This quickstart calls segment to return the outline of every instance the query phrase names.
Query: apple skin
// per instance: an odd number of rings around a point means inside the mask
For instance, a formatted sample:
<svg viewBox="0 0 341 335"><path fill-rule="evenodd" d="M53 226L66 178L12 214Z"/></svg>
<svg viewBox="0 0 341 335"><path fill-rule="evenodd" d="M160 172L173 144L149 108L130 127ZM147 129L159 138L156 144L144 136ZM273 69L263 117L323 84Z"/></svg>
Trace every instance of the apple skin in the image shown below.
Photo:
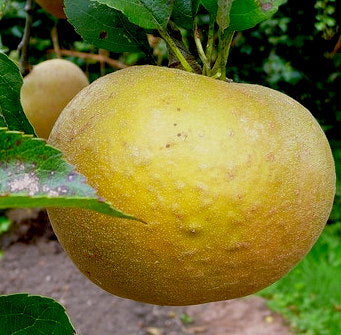
<svg viewBox="0 0 341 335"><path fill-rule="evenodd" d="M21 101L25 114L35 129L36 132L39 137L47 139L55 122L62 111L74 96L85 87L89 85L89 81L80 68L70 61L59 59L54 59L45 61L35 66L31 72L24 78L23 85L21 89Z"/></svg>
<svg viewBox="0 0 341 335"><path fill-rule="evenodd" d="M37 3L45 10L49 13L58 18L62 19L66 19L66 16L64 12L64 0L36 0Z"/></svg>
<svg viewBox="0 0 341 335"><path fill-rule="evenodd" d="M284 275L307 254L323 229L330 213L335 192L335 171L333 157L327 140L319 125L307 109L288 96L263 86L224 82L174 69L139 65L102 77L80 92L62 113L54 127L48 142L63 151L66 159L88 178L88 182L98 190L99 195L111 202L116 208L141 219L147 224L112 217L81 209L59 208L47 210L60 243L80 270L92 281L105 290L119 296L153 304L166 305L190 305L241 297L255 292L273 283Z"/></svg>

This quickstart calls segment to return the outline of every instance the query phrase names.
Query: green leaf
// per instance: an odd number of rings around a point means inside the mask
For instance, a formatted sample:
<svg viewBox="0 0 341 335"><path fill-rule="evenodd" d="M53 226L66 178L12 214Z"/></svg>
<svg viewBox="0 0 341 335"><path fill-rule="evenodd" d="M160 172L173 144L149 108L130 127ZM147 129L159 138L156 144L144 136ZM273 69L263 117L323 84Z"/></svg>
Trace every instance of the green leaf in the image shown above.
<svg viewBox="0 0 341 335"><path fill-rule="evenodd" d="M0 334L3 335L53 335L70 335L75 334L75 331L63 306L62 306L53 299L39 296L33 296L23 293L25 294L16 294L0 296Z"/></svg>
<svg viewBox="0 0 341 335"><path fill-rule="evenodd" d="M88 42L98 47L114 52L132 52L149 49L149 47L145 31L139 27L131 23L121 12L109 7L90 0L65 0L64 4L67 17L78 33Z"/></svg>
<svg viewBox="0 0 341 335"><path fill-rule="evenodd" d="M233 0L232 7L230 13L228 30L233 31L240 31L248 29L253 27L259 23L270 18L278 9L278 7L288 0ZM221 0L200 0L201 4L206 8L211 15L217 16L218 4ZM229 12L225 11L226 18L224 19L228 21L228 13ZM223 20L220 16L219 21Z"/></svg>
<svg viewBox="0 0 341 335"><path fill-rule="evenodd" d="M192 29L193 27L194 15L193 6L193 0L175 0L172 16L173 21L180 27L187 29Z"/></svg>
<svg viewBox="0 0 341 335"><path fill-rule="evenodd" d="M18 68L15 63L4 54L0 52L0 127L7 127L11 130L15 130L22 131L29 134L34 134L33 128L27 119L23 111L20 101L20 92L23 80Z"/></svg>
<svg viewBox="0 0 341 335"><path fill-rule="evenodd" d="M120 11L127 16L130 21L135 24L143 28L148 29L161 29L166 27L170 17L174 4L174 0L129 0L131 1L123 0L95 0L98 2L106 5Z"/></svg>
<svg viewBox="0 0 341 335"><path fill-rule="evenodd" d="M268 19L277 12L279 6L287 1L285 0L234 0L231 10L230 15L230 24L227 30L234 31L240 31L248 29L253 27L259 23L263 21Z"/></svg>
<svg viewBox="0 0 341 335"><path fill-rule="evenodd" d="M125 214L115 209L98 196L95 190L86 183L85 177L75 171L73 166L65 162L62 158L62 153L58 150L46 144L44 140L13 131L8 131L4 128L0 128L0 209L14 207L75 207L87 209L117 217L131 219L136 219L131 216Z"/></svg>

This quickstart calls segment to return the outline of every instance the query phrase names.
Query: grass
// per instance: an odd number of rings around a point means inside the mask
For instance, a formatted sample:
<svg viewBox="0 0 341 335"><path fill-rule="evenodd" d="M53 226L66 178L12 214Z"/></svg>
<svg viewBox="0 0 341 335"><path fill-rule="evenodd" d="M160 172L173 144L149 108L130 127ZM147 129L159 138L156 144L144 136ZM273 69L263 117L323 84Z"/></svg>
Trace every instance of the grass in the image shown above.
<svg viewBox="0 0 341 335"><path fill-rule="evenodd" d="M282 315L287 319L295 333L301 335L341 335L341 221L327 227L316 244L311 251L300 264L293 269L288 275L276 283L259 293L262 296L268 299L268 306Z"/></svg>

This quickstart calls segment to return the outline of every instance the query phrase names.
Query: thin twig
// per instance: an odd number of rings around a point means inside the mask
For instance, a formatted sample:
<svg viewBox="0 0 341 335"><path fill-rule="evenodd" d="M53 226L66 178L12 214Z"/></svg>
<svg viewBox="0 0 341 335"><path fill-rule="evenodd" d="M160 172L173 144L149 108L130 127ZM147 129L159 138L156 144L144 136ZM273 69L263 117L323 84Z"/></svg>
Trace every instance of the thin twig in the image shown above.
<svg viewBox="0 0 341 335"><path fill-rule="evenodd" d="M127 68L128 66L125 64L119 61L115 60L103 55L89 53L74 51L72 50L60 49L60 54L64 56L71 56L80 58L85 59L91 59L100 62L102 61L106 63L114 68L119 69ZM52 49L51 49L46 52L50 53L54 53L56 52Z"/></svg>
<svg viewBox="0 0 341 335"><path fill-rule="evenodd" d="M61 56L59 42L57 26L54 26L51 31L51 37L53 45L54 51L58 58L61 58Z"/></svg>
<svg viewBox="0 0 341 335"><path fill-rule="evenodd" d="M23 76L24 76L29 73L30 69L29 63L28 60L29 55L28 54L31 31L31 29L33 20L32 16L33 10L32 6L33 0L27 0L25 5L26 17L25 27L23 37L17 49L21 52L20 61L20 69Z"/></svg>
<svg viewBox="0 0 341 335"><path fill-rule="evenodd" d="M100 70L101 76L104 76L105 74L105 63L102 59L100 62ZM109 57L109 51L108 51L104 49L99 49L98 52L98 54L104 57Z"/></svg>

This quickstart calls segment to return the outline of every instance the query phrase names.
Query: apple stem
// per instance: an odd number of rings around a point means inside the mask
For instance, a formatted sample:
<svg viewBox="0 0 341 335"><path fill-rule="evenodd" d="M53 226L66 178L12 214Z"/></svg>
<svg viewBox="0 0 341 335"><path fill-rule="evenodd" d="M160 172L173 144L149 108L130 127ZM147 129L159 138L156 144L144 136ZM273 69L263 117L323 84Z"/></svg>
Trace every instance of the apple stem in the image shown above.
<svg viewBox="0 0 341 335"><path fill-rule="evenodd" d="M188 72L194 72L194 71L190 64L189 64L184 56L171 37L166 30L160 29L159 32L160 35L165 41L169 47L170 49L179 61L181 64L184 70Z"/></svg>

